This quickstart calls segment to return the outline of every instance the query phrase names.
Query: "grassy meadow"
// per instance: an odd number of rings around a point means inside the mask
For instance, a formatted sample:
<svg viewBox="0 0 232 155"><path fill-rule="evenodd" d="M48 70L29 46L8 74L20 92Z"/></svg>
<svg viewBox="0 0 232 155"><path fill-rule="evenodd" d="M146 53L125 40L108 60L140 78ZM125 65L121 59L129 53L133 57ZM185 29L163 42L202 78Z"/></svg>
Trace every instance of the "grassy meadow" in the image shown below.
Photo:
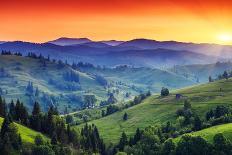
<svg viewBox="0 0 232 155"><path fill-rule="evenodd" d="M160 95L154 95L146 99L140 104L124 110L115 113L106 117L89 122L95 124L99 129L100 133L104 140L108 143L117 143L120 137L122 132L125 131L127 135L132 136L137 128L143 129L151 125L155 125L162 124L168 121L174 122L176 119L176 110L183 107L184 100L188 99L191 103L193 111L203 118L208 110L221 104L226 105L232 105L232 79L228 80L222 80L214 82L190 87L181 89L174 91L167 97L160 97ZM183 98L177 100L175 94L183 94ZM124 121L123 116L125 112L128 114L128 120ZM75 127L78 128L83 125L81 125Z"/></svg>
<svg viewBox="0 0 232 155"><path fill-rule="evenodd" d="M41 134L44 140L46 141L50 141L50 139L46 136L40 133L29 128L24 126L17 123L15 123L19 133L21 135L22 141L25 144L34 144L34 140L37 135L40 134ZM2 124L4 119L1 116L0 119L0 127Z"/></svg>

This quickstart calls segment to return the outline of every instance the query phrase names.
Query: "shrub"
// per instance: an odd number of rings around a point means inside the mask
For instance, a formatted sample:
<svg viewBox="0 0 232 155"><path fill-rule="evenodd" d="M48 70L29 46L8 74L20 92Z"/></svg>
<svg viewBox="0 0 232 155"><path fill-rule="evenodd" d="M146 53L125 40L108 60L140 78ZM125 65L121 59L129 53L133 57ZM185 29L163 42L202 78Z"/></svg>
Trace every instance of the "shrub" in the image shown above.
<svg viewBox="0 0 232 155"><path fill-rule="evenodd" d="M161 91L161 96L168 96L169 94L169 90L168 89L163 87Z"/></svg>
<svg viewBox="0 0 232 155"><path fill-rule="evenodd" d="M54 151L48 146L42 145L40 146L35 146L32 152L33 155L55 155Z"/></svg>
<svg viewBox="0 0 232 155"><path fill-rule="evenodd" d="M46 144L45 143L44 139L43 138L39 133L38 136L37 134L34 141L37 146L42 145Z"/></svg>

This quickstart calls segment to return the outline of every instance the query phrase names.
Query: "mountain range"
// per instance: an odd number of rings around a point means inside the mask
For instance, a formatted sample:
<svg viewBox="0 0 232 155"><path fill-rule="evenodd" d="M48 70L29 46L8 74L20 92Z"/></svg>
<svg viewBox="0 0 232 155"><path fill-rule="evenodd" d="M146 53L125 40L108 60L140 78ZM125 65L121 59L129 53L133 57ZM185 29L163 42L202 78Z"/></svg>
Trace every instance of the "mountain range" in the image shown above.
<svg viewBox="0 0 232 155"><path fill-rule="evenodd" d="M20 52L25 55L29 52L32 52L46 56L50 55L53 59L60 59L64 61L66 60L70 63L80 61L92 63L97 65L108 66L112 66L124 64L140 67L151 67L155 68L166 67L171 67L175 65L182 65L199 64L214 63L218 61L224 61L232 59L232 46L221 45L213 44L201 44L187 43L172 41L160 41L144 39L136 39L128 41L117 41L113 40L109 41L92 41L87 38L60 38L55 40L44 43L35 43L18 41L8 42L4 42L0 44L0 50L7 50Z"/></svg>

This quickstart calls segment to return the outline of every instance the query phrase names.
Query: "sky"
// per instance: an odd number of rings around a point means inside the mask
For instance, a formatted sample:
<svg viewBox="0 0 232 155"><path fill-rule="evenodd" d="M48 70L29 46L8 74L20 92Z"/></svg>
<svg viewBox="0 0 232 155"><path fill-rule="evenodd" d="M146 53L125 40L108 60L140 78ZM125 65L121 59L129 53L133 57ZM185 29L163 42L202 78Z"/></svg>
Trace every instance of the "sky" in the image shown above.
<svg viewBox="0 0 232 155"><path fill-rule="evenodd" d="M145 38L159 40L173 40L187 42L205 43L232 44L232 0L0 0L0 40L5 40L10 41L19 40L35 42L44 42L61 37L70 37L75 38L86 37L95 40L129 40L137 38Z"/></svg>

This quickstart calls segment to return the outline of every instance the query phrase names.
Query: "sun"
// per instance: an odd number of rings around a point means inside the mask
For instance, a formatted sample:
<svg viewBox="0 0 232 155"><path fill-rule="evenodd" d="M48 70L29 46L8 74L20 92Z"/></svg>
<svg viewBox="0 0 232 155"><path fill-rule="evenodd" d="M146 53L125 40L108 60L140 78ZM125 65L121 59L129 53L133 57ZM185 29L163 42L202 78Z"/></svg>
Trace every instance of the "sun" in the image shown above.
<svg viewBox="0 0 232 155"><path fill-rule="evenodd" d="M227 33L223 33L225 34L221 34L218 36L218 40L223 43L227 43L232 42L232 35L231 35Z"/></svg>

